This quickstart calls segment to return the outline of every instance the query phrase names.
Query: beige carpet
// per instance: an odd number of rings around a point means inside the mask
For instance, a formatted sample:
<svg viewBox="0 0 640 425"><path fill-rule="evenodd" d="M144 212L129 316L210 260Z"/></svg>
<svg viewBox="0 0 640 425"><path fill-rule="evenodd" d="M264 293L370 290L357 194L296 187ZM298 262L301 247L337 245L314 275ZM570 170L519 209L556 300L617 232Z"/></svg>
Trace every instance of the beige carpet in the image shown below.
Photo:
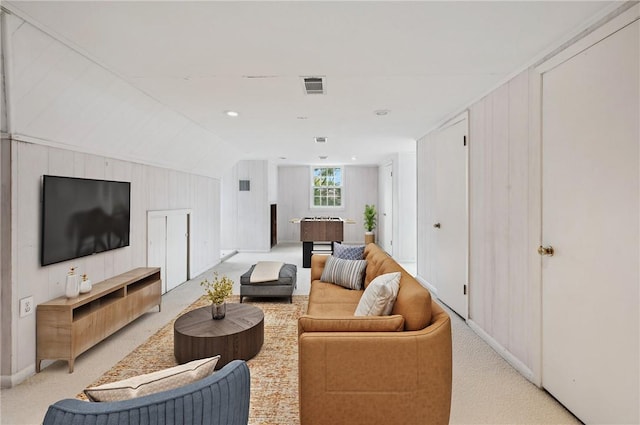
<svg viewBox="0 0 640 425"><path fill-rule="evenodd" d="M308 296L294 296L292 304L279 300L255 300L245 299L245 303L254 305L263 310L265 316L264 325L265 336L263 346L257 356L247 362L251 372L250 424L298 424L297 367L297 319L306 311ZM173 325L174 319L119 362L90 386L111 382L177 365L173 352ZM181 314L196 308L208 305L209 301L203 296L184 310ZM239 297L234 295L229 302L239 302ZM82 393L77 398L85 398Z"/></svg>
<svg viewBox="0 0 640 425"><path fill-rule="evenodd" d="M455 314L450 313L452 321L453 347L453 392L450 424L581 424L571 414L544 391L537 388L518 373L484 342ZM251 385L250 424L298 425L297 338L297 319L306 311L308 296L293 296L293 305L285 301L254 300L246 302L263 309L265 316L265 335L264 344L259 354L248 362L251 372ZM99 385L177 365L173 353L173 320L153 335L91 385ZM209 304L206 299L201 298L182 312ZM238 295L229 301L238 302Z"/></svg>

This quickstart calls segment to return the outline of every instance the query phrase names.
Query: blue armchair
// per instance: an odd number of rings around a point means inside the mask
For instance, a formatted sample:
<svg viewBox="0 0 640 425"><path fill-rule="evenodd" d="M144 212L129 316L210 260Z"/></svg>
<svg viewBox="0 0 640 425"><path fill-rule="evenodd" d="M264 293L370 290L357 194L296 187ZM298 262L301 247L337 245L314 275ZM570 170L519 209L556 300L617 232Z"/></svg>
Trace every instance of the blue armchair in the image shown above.
<svg viewBox="0 0 640 425"><path fill-rule="evenodd" d="M215 373L194 383L178 388L129 400L113 402L88 402L75 399L65 399L57 402L50 406L44 418L43 425L63 425L70 424L77 425L100 424L135 425L152 424L235 425L248 424L250 393L250 372L245 362L241 360L234 360Z"/></svg>

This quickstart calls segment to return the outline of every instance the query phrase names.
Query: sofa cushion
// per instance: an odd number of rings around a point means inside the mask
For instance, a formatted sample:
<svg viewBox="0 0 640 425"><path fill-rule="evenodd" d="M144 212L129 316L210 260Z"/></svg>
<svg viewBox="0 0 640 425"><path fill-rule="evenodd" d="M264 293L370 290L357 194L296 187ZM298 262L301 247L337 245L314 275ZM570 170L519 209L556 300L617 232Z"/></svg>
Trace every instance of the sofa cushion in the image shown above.
<svg viewBox="0 0 640 425"><path fill-rule="evenodd" d="M220 356L196 360L170 368L147 374L137 376L123 380L85 389L84 392L90 401L103 402L110 402L130 399L176 388L192 383L212 374Z"/></svg>
<svg viewBox="0 0 640 425"><path fill-rule="evenodd" d="M367 265L367 260L347 260L338 258L332 255L327 260L321 276L322 281L336 284L346 288L358 290L362 288L365 270Z"/></svg>
<svg viewBox="0 0 640 425"><path fill-rule="evenodd" d="M344 245L338 242L334 242L333 247L333 256L344 259L355 260L362 260L365 246L363 245Z"/></svg>
<svg viewBox="0 0 640 425"><path fill-rule="evenodd" d="M404 318L398 315L392 316L343 317L321 317L305 315L299 318L298 324L299 330L299 335L303 332L395 332L404 330Z"/></svg>
<svg viewBox="0 0 640 425"><path fill-rule="evenodd" d="M401 276L401 272L393 272L378 276L367 286L360 300L355 312L355 316L386 316L390 314L396 299L399 289L399 283Z"/></svg>
<svg viewBox="0 0 640 425"><path fill-rule="evenodd" d="M309 304L341 303L353 305L353 310L354 312L364 290L352 290L330 283L317 280L312 282L309 294Z"/></svg>

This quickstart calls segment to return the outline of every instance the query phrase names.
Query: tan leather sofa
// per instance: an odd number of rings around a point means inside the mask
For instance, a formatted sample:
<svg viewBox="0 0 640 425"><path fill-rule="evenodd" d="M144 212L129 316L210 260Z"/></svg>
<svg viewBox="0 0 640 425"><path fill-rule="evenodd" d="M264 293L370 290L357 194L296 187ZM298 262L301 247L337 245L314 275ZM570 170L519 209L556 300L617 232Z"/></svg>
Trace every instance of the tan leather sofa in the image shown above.
<svg viewBox="0 0 640 425"><path fill-rule="evenodd" d="M320 280L327 256L312 256L311 273L311 287L307 314L299 318L299 396L301 425L324 424L375 425L448 424L450 412L452 372L452 350L450 317L440 306L431 300L430 293L389 256L375 244L368 244L364 254L367 261L365 287L378 275L398 271L402 273L399 292L391 316L357 317L353 315L364 290L351 290Z"/></svg>

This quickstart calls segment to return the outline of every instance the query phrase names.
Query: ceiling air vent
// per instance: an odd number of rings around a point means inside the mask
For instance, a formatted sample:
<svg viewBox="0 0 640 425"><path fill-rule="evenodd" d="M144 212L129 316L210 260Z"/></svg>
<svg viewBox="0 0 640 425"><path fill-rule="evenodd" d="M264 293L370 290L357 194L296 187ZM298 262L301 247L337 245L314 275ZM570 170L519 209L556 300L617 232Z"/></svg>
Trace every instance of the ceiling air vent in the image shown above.
<svg viewBox="0 0 640 425"><path fill-rule="evenodd" d="M305 90L306 94L325 94L324 85L324 77L303 77Z"/></svg>
<svg viewBox="0 0 640 425"><path fill-rule="evenodd" d="M315 137L314 139L316 143L325 143L327 142L327 138L325 137Z"/></svg>

